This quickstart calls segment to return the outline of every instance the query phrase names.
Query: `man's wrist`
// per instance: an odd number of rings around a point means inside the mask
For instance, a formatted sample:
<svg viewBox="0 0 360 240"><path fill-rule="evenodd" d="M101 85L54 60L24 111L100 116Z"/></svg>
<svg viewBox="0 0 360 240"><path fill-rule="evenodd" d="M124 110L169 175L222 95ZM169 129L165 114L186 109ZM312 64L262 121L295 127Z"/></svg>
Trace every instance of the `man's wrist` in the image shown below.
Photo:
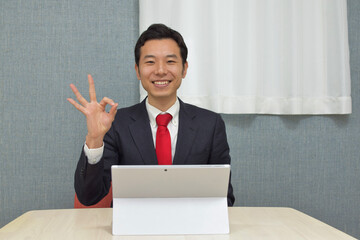
<svg viewBox="0 0 360 240"><path fill-rule="evenodd" d="M95 138L89 137L87 134L86 138L86 142L85 142L88 148L91 149L101 148L103 145L103 137Z"/></svg>

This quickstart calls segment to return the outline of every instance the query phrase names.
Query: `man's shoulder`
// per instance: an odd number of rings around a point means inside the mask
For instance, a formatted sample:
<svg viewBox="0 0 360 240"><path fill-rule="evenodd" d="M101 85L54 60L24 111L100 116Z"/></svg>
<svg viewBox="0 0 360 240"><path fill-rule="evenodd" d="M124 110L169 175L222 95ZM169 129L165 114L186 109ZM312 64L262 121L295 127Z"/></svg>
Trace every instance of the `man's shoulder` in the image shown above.
<svg viewBox="0 0 360 240"><path fill-rule="evenodd" d="M186 103L181 101L180 108L180 109L185 111L186 112L191 115L195 115L213 117L219 117L220 115L220 114L210 110L192 104Z"/></svg>
<svg viewBox="0 0 360 240"><path fill-rule="evenodd" d="M127 119L136 119L140 117L145 117L146 115L146 108L144 102L140 102L131 106L120 108L118 109L115 117L115 121L117 121L120 119L124 120L122 121L127 121Z"/></svg>
<svg viewBox="0 0 360 240"><path fill-rule="evenodd" d="M118 112L129 113L135 112L140 110L140 109L145 106L143 106L143 102L142 102L129 106L121 108L118 109Z"/></svg>
<svg viewBox="0 0 360 240"><path fill-rule="evenodd" d="M220 114L204 108L191 104L182 102L180 105L180 121L183 120L189 120L193 121L193 124L198 124L203 128L211 128L211 127L223 122L223 120Z"/></svg>
<svg viewBox="0 0 360 240"><path fill-rule="evenodd" d="M224 129L225 124L220 114L215 112L192 104L186 103L181 103L180 108L179 121L185 121L185 122L194 126L198 126L200 130L201 129L205 131L209 131L212 129Z"/></svg>

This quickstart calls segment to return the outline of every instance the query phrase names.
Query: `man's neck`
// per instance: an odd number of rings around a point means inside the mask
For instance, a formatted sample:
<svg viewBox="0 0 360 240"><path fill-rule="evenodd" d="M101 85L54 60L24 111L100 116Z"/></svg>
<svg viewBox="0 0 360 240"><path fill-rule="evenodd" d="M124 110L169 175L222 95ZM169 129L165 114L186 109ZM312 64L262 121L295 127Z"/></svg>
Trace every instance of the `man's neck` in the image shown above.
<svg viewBox="0 0 360 240"><path fill-rule="evenodd" d="M175 104L177 97L175 96L174 98L169 100L170 99L157 99L155 100L149 97L148 96L148 100L149 104L162 111L163 112L165 112L171 107Z"/></svg>

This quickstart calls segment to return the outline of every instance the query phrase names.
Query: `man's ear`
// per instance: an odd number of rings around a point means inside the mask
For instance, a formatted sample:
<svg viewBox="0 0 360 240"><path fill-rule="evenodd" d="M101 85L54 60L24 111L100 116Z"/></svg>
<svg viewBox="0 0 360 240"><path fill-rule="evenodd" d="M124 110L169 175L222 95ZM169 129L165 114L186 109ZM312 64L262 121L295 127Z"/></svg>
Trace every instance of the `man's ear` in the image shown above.
<svg viewBox="0 0 360 240"><path fill-rule="evenodd" d="M188 62L186 61L183 66L182 78L185 78L187 73L188 66Z"/></svg>
<svg viewBox="0 0 360 240"><path fill-rule="evenodd" d="M135 62L135 69L138 80L141 80L140 75L140 71L138 66Z"/></svg>

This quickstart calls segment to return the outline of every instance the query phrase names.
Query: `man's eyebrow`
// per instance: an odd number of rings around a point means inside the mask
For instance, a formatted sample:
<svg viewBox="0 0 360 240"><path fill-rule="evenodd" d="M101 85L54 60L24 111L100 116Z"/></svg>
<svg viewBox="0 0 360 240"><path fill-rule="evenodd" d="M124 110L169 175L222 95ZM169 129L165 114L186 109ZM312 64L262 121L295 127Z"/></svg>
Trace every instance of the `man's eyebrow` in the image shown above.
<svg viewBox="0 0 360 240"><path fill-rule="evenodd" d="M166 55L166 57L171 58L177 58L179 57L175 54L168 54L170 55ZM144 59L149 58L155 58L155 56L153 55L146 55L145 54Z"/></svg>

